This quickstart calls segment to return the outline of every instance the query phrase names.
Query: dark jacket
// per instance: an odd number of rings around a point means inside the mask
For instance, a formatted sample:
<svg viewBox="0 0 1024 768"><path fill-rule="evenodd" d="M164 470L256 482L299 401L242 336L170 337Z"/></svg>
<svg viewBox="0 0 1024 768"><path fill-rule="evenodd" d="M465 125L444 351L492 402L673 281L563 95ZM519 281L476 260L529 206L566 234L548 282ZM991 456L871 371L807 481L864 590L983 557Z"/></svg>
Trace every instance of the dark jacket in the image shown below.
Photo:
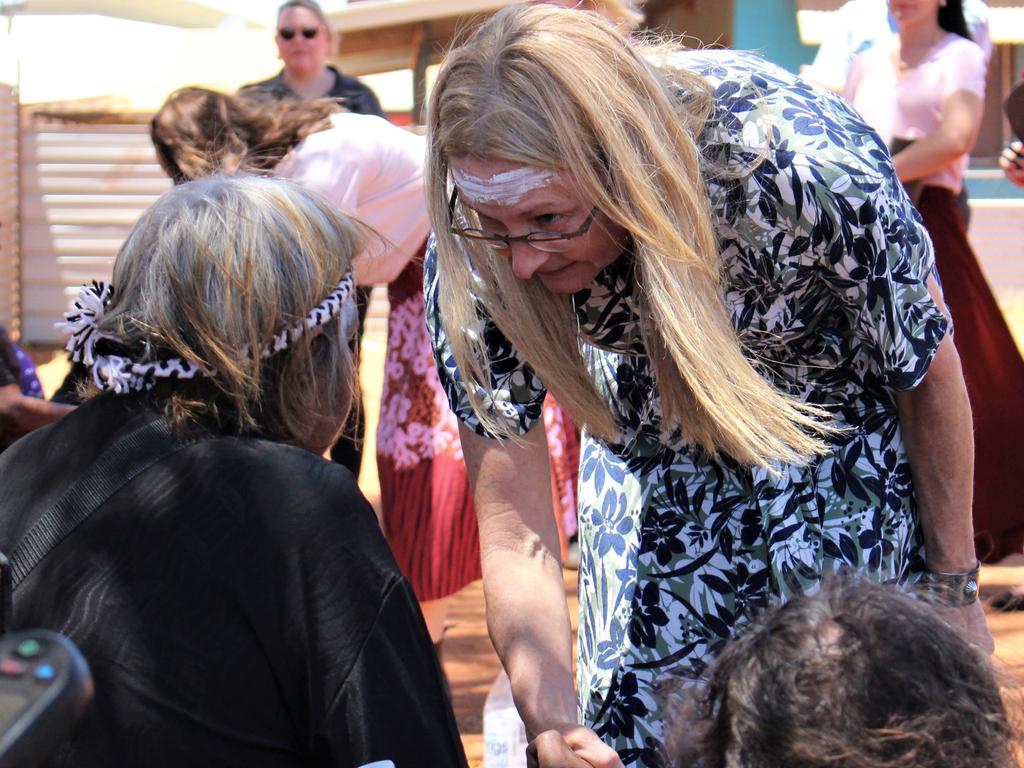
<svg viewBox="0 0 1024 768"><path fill-rule="evenodd" d="M335 74L334 85L325 96L339 100L342 106L355 113L373 115L387 118L376 96L371 89L356 78L343 74L335 68L330 66L327 68ZM242 86L240 90L248 95L278 100L298 97L284 82L283 70L273 77L267 80Z"/></svg>
<svg viewBox="0 0 1024 768"><path fill-rule="evenodd" d="M161 459L125 483L41 561L14 592L14 626L48 628L66 633L84 653L95 679L95 698L82 724L50 765L144 767L237 766L249 768L352 767L388 758L401 768L466 765L460 740L430 640L411 589L394 562L371 509L348 470L303 450L262 439L213 434ZM149 397L103 395L93 398L59 422L26 436L0 457L0 550L9 553L27 530L117 439L160 413Z"/></svg>

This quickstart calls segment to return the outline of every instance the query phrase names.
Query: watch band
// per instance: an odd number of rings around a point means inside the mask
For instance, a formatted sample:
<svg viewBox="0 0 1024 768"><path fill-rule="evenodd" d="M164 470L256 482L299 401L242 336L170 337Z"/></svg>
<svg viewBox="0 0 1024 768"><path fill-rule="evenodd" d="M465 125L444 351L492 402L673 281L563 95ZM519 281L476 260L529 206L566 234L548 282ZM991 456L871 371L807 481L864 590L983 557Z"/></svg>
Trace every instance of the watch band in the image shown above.
<svg viewBox="0 0 1024 768"><path fill-rule="evenodd" d="M951 573L925 570L918 583L918 588L933 597L939 602L952 607L960 607L970 605L978 601L979 593L979 586L978 579L980 564L979 562L971 571Z"/></svg>

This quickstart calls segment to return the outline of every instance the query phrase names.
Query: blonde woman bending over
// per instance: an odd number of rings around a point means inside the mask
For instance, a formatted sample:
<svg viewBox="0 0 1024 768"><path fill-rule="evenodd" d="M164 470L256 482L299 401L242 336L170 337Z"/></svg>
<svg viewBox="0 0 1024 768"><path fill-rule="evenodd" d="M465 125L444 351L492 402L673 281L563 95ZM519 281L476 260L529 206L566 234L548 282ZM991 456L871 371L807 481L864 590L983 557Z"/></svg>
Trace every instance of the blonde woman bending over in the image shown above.
<svg viewBox="0 0 1024 768"><path fill-rule="evenodd" d="M458 415L480 522L489 626L529 732L559 731L575 764L659 766L667 679L693 680L754 608L817 588L826 573L852 567L883 581L924 581L949 603L948 614L990 648L976 593L970 509L971 427L964 385L933 269L932 251L879 139L844 103L748 53L646 50L595 14L538 6L505 8L448 56L433 91L429 129L428 194L435 235L425 268L428 315L443 384ZM548 504L543 432L535 426L549 389L585 431L580 479L581 562L577 692L573 689L569 627Z"/></svg>

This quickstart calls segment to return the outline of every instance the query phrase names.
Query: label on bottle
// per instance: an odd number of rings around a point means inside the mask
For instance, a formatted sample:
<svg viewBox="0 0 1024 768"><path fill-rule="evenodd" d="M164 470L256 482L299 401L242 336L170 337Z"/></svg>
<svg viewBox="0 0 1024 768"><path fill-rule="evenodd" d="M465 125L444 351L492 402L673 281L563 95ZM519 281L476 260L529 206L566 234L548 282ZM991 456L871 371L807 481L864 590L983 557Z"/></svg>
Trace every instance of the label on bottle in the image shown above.
<svg viewBox="0 0 1024 768"><path fill-rule="evenodd" d="M485 711L483 727L484 734L484 768L526 768L526 751L527 743L525 728L515 708L513 707L489 711Z"/></svg>

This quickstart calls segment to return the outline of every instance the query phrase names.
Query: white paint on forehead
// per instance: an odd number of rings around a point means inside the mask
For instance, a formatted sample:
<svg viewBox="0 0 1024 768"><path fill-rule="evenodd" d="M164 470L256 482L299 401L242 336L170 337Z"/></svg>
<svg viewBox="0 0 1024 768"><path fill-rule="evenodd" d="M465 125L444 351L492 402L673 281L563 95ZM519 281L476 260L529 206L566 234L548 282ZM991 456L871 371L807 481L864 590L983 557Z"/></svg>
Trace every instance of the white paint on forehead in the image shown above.
<svg viewBox="0 0 1024 768"><path fill-rule="evenodd" d="M555 170L528 166L522 166L487 177L480 177L460 170L452 165L451 170L453 179L460 192L469 202L496 203L502 205L514 205L519 203L526 194L536 189L547 186L558 178L558 174Z"/></svg>

